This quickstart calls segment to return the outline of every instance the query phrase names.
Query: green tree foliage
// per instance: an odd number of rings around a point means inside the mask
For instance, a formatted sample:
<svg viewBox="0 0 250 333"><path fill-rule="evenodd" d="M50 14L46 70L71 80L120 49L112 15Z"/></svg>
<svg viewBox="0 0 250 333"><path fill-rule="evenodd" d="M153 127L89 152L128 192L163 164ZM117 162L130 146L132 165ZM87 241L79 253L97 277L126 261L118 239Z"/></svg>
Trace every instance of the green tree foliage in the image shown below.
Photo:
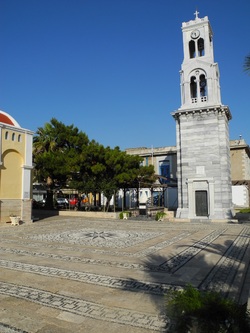
<svg viewBox="0 0 250 333"><path fill-rule="evenodd" d="M95 142L91 142L83 153L82 155L79 174L75 174L74 181L75 187L85 192L91 192L93 193L102 192L107 199L107 210L112 197L117 190L121 188L138 187L138 182L137 178L139 174L147 175L148 179L151 179L152 184L154 170L152 166L150 167L141 167L141 158L137 156L128 155L124 152L120 151L119 146L112 149L109 146L105 147Z"/></svg>
<svg viewBox="0 0 250 333"><path fill-rule="evenodd" d="M43 128L38 128L33 141L33 153L36 173L37 181L46 181L48 186L53 187L54 184L65 185L68 179L72 173L79 172L79 155L89 143L87 135L80 131L75 127L73 125L67 126L53 118L52 118L50 123L46 123Z"/></svg>
<svg viewBox="0 0 250 333"><path fill-rule="evenodd" d="M244 307L229 299L225 298L220 293L205 291L200 291L189 285L184 290L180 291L170 291L167 297L167 315L170 319L172 324L168 332L183 333L224 333L228 332L235 333L246 333L250 332L249 316Z"/></svg>
<svg viewBox="0 0 250 333"><path fill-rule="evenodd" d="M88 136L72 125L67 126L57 120L52 118L50 123L46 123L43 128L38 128L34 139L33 152L37 181L47 181L48 187L52 188L55 184L61 186L69 185L70 187L86 193L94 193L103 192L109 203L114 193L120 188L138 187L138 176L149 185L155 180L153 178L154 170L153 166L147 167L141 166L142 159L138 156L128 155L117 147L113 149L104 146L94 141L89 141Z"/></svg>
<svg viewBox="0 0 250 333"><path fill-rule="evenodd" d="M245 57L244 68L245 71L249 74L250 74L250 53L249 55Z"/></svg>

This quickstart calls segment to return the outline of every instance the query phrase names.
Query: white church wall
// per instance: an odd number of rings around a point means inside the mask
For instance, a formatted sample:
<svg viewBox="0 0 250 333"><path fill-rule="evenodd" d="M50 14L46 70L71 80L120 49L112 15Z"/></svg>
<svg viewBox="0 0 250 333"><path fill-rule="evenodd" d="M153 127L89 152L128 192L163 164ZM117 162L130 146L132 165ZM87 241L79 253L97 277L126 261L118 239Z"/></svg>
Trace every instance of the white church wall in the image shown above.
<svg viewBox="0 0 250 333"><path fill-rule="evenodd" d="M234 206L243 207L249 207L249 192L247 186L243 185L234 185L236 186L232 186L232 201Z"/></svg>

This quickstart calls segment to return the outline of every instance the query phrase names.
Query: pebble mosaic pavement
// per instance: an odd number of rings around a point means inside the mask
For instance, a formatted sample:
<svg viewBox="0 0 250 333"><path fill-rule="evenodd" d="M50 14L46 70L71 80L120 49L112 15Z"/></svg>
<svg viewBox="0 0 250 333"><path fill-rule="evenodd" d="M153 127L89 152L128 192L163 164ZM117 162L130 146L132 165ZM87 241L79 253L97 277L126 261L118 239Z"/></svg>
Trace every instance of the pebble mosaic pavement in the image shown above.
<svg viewBox="0 0 250 333"><path fill-rule="evenodd" d="M169 289L179 289L189 283L203 290L216 290L244 304L248 299L249 277L248 271L250 256L250 224L160 222L141 220L105 220L61 217L57 216L41 220L29 225L12 226L7 224L0 227L0 333L44 333L117 332L122 333L131 332L135 333L168 332L169 321L165 313L165 295Z"/></svg>

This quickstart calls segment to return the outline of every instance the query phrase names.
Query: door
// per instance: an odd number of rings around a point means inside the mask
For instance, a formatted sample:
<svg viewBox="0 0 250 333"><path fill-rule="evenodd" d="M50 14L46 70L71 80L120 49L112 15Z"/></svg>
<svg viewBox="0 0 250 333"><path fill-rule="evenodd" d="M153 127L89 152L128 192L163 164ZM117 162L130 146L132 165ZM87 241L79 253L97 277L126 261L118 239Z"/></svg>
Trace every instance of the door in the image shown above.
<svg viewBox="0 0 250 333"><path fill-rule="evenodd" d="M201 190L197 191L195 191L195 198L196 212L196 216L208 216L208 204L207 195L207 191Z"/></svg>

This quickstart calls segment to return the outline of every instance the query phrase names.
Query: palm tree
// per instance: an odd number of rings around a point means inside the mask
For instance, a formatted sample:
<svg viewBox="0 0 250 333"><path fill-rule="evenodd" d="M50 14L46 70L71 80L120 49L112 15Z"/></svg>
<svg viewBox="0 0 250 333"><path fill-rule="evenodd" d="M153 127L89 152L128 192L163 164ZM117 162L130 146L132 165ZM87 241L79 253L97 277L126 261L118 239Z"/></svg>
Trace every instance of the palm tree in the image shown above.
<svg viewBox="0 0 250 333"><path fill-rule="evenodd" d="M37 131L33 141L33 149L35 154L43 152L53 151L56 146L54 128L50 123L46 123L44 126L44 128L40 127L39 127Z"/></svg>
<svg viewBox="0 0 250 333"><path fill-rule="evenodd" d="M245 71L250 74L250 53L249 55L245 57L244 67L244 71Z"/></svg>

